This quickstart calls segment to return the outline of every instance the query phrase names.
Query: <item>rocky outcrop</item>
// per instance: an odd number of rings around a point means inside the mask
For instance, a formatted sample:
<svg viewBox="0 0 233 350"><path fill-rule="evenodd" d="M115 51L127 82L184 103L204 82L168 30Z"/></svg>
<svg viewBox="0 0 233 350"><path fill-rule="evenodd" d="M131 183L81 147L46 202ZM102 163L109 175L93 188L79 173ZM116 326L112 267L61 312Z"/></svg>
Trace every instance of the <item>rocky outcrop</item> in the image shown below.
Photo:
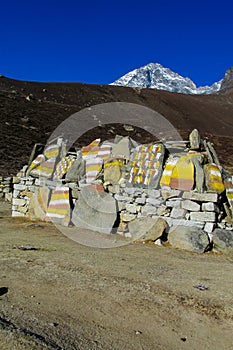
<svg viewBox="0 0 233 350"><path fill-rule="evenodd" d="M233 67L230 68L226 71L225 76L221 84L220 92L221 91L231 89L233 89Z"/></svg>

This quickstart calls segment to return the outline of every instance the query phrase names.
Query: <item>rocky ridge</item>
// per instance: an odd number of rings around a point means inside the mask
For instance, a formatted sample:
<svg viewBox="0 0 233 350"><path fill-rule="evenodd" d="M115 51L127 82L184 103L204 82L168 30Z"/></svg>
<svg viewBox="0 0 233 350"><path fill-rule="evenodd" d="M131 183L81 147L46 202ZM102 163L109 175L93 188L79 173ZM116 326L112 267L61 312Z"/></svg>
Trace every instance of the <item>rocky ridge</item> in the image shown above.
<svg viewBox="0 0 233 350"><path fill-rule="evenodd" d="M183 77L177 73L174 72L168 68L163 67L160 63L150 63L149 64L134 70L126 74L115 81L110 85L126 86L130 87L143 88L149 88L163 90L180 93L189 94L210 94L217 93L221 88L222 82L223 80L214 83L210 86L203 86L197 87L193 81L189 78Z"/></svg>

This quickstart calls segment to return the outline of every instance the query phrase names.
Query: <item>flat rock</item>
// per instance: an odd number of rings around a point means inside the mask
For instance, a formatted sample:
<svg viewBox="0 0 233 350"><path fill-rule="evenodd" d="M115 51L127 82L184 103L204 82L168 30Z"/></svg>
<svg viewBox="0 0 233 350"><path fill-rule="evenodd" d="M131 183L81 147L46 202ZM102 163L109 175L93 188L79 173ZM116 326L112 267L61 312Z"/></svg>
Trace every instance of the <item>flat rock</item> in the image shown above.
<svg viewBox="0 0 233 350"><path fill-rule="evenodd" d="M190 215L190 219L194 221L209 222L215 222L216 220L216 216L215 212L191 212Z"/></svg>
<svg viewBox="0 0 233 350"><path fill-rule="evenodd" d="M95 186L90 185L82 188L80 192L79 198L76 203L72 216L72 221L75 226L86 228L95 231L108 234L112 231L115 222L117 218L116 200L112 196L111 194L105 192L101 186Z"/></svg>
<svg viewBox="0 0 233 350"><path fill-rule="evenodd" d="M192 191L186 191L188 192L184 192L182 197L185 199L197 201L204 202L212 202L216 203L218 200L218 194L216 193L200 193Z"/></svg>
<svg viewBox="0 0 233 350"><path fill-rule="evenodd" d="M185 209L189 211L200 211L201 207L199 204L190 200L184 200L181 205L183 209Z"/></svg>
<svg viewBox="0 0 233 350"><path fill-rule="evenodd" d="M156 241L157 239L162 237L165 231L167 226L167 222L164 219L160 218L156 219L150 218L137 218L129 223L128 226L131 236L134 240L146 242L147 241Z"/></svg>
<svg viewBox="0 0 233 350"><path fill-rule="evenodd" d="M197 227L177 226L176 228L172 229L169 233L168 238L169 242L173 247L190 251L195 252L201 253L205 251L206 247L209 245L209 241L208 234L201 229Z"/></svg>

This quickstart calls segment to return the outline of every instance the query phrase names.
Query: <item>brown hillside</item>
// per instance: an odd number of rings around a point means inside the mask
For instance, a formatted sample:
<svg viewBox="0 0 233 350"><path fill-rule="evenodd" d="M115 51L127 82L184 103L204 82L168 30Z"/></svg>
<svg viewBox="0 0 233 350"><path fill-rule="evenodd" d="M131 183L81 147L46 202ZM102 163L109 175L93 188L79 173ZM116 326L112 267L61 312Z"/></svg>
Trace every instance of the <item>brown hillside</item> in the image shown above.
<svg viewBox="0 0 233 350"><path fill-rule="evenodd" d="M0 77L0 111L1 121L0 154L1 159L0 168L0 175L14 174L27 162L32 148L35 142L45 143L51 133L61 122L74 113L86 107L106 102L114 102L119 101L140 104L150 108L160 113L166 118L181 132L182 136L186 137L193 128L197 128L203 137L208 137L214 144L222 164L229 170L233 164L232 146L233 138L233 90L221 94L211 95L187 95L149 89L140 89L103 85L90 85L78 83L43 83L19 81ZM85 143L92 141L94 137L99 136L106 139L113 136L112 132L107 125L94 130L84 137L80 142ZM113 132L128 134L139 141L149 141L148 135L141 130L139 134L136 129L132 132L127 132L119 124ZM31 93L31 100L26 99Z"/></svg>

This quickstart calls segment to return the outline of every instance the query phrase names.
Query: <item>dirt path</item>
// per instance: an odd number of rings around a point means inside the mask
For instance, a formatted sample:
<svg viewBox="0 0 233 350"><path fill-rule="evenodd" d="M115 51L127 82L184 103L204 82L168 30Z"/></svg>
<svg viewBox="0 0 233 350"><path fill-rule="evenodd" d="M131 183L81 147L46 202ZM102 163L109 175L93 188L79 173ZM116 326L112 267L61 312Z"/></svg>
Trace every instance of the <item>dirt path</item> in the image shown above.
<svg viewBox="0 0 233 350"><path fill-rule="evenodd" d="M1 261L0 310L0 349L58 349L89 349L155 349L178 350L185 349L206 350L233 349L233 310L232 279L233 257L211 254L194 254L153 245L132 244L112 249L98 249L80 245L67 238L51 224L35 223L10 217L9 205L0 201L0 257ZM17 248L26 245L36 246L39 250L26 251ZM193 287L201 282L209 288L205 292Z"/></svg>

